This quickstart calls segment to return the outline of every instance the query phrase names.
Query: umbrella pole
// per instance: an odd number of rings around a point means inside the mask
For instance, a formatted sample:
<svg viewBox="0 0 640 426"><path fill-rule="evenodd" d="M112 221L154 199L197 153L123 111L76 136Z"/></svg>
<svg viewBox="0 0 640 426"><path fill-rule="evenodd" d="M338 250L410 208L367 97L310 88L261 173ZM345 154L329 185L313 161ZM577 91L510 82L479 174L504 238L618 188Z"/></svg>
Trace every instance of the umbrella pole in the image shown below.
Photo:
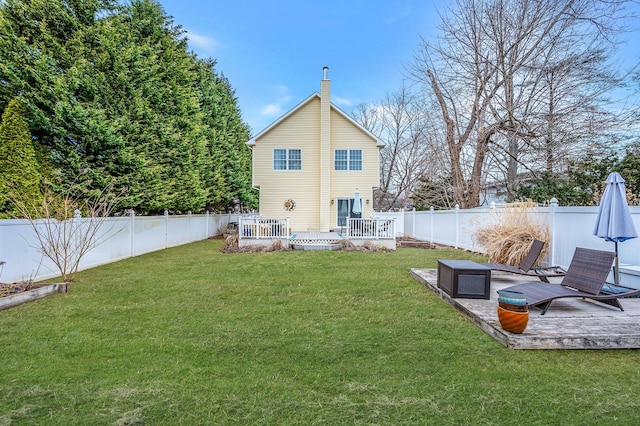
<svg viewBox="0 0 640 426"><path fill-rule="evenodd" d="M617 287L619 284L619 267L618 248L618 243L619 242L615 241L615 257L614 276L614 282Z"/></svg>

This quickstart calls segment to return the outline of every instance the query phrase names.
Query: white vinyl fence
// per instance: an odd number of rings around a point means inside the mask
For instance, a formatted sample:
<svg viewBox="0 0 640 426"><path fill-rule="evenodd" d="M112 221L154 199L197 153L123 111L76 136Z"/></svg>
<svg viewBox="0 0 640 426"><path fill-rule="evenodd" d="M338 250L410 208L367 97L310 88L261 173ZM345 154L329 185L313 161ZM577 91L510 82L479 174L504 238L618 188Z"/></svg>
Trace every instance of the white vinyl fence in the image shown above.
<svg viewBox="0 0 640 426"><path fill-rule="evenodd" d="M602 250L615 251L614 243L606 241L593 235L598 207L561 207L552 204L551 206L534 208L539 221L549 227L550 235L550 252L544 264L568 267L576 247L583 247ZM457 209L451 210L411 211L404 212L404 235L418 239L464 249L481 252L473 237L476 230L492 221L492 208L478 208L465 210ZM640 283L640 238L635 238L618 244L622 284L637 287ZM630 210L636 229L640 232L640 207L631 205Z"/></svg>
<svg viewBox="0 0 640 426"><path fill-rule="evenodd" d="M237 215L208 214L192 215L192 214L176 216L166 214L162 216L128 216L107 218L101 227L97 239L100 243L83 257L80 264L81 270L154 251L202 240L217 235L231 222L237 221ZM37 281L58 276L59 272L53 263L43 255L37 243L36 237L31 225L26 220L0 220L0 261L6 262L0 269L0 282L12 282L30 279ZM71 220L88 220L80 218Z"/></svg>

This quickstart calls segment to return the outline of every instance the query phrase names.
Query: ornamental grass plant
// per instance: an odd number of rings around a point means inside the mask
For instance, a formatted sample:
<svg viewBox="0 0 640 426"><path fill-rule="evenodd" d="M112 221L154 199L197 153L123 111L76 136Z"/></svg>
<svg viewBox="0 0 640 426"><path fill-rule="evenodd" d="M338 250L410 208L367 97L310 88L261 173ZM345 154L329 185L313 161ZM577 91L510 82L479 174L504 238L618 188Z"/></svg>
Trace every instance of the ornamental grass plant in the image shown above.
<svg viewBox="0 0 640 426"><path fill-rule="evenodd" d="M409 276L409 268L436 268L437 259L484 260L476 254L454 249L433 250L401 248L394 252L357 252L301 251L222 254L223 240L206 240L121 261L78 273L70 293L56 295L0 312L0 425L281 425L326 425L593 424L637 424L640 402L635 391L640 388L640 356L634 350L520 351L506 349L445 302Z"/></svg>
<svg viewBox="0 0 640 426"><path fill-rule="evenodd" d="M474 235L474 240L488 257L490 262L514 265L519 265L529 251L534 239L549 242L549 227L541 221L538 215L538 205L531 201L509 203L503 207L492 209L489 220L479 226ZM545 245L538 260L544 258L548 250L548 244Z"/></svg>

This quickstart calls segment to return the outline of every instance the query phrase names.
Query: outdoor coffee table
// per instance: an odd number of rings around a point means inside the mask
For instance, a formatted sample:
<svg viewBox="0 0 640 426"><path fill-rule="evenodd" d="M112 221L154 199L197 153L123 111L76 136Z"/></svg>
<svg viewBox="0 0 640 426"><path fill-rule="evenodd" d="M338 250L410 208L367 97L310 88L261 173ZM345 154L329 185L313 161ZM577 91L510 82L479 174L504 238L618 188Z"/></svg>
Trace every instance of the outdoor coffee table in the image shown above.
<svg viewBox="0 0 640 426"><path fill-rule="evenodd" d="M450 296L454 298L490 299L490 289L491 269L475 262L466 260L438 260L437 281L437 286Z"/></svg>

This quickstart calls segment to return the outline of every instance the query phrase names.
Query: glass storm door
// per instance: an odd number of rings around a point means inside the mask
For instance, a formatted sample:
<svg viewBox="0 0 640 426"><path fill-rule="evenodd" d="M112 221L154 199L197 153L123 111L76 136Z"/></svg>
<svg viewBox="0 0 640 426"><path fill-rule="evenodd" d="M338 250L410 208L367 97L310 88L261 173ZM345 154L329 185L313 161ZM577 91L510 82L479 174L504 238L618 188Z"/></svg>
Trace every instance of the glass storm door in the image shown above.
<svg viewBox="0 0 640 426"><path fill-rule="evenodd" d="M344 227L342 226L347 226L347 218L362 218L362 213L356 214L352 212L354 201L353 197L349 199L338 199L337 214L337 226Z"/></svg>

